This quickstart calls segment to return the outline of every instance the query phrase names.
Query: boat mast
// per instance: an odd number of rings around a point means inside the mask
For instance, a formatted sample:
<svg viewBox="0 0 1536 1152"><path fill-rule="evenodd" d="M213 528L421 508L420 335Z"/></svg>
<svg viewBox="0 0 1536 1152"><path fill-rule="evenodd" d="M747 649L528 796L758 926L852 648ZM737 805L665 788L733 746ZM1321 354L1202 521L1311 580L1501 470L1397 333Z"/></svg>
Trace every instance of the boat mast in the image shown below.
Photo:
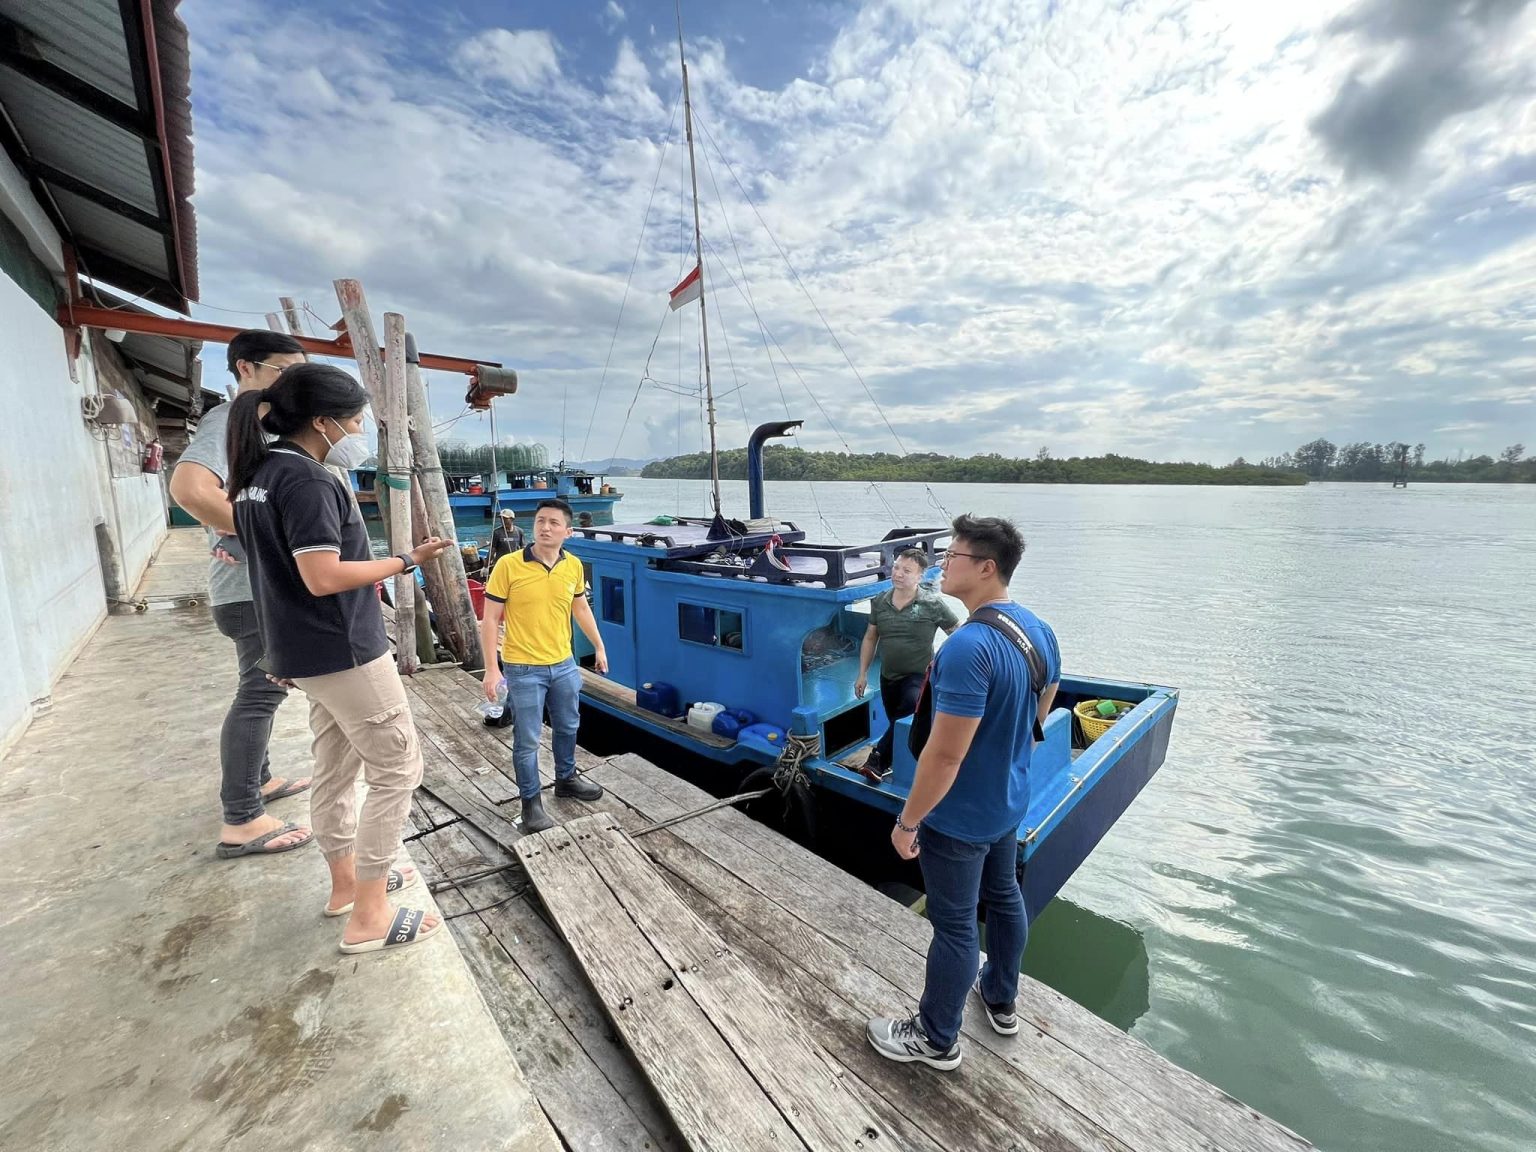
<svg viewBox="0 0 1536 1152"><path fill-rule="evenodd" d="M497 526L499 507L499 477L496 464L496 424L495 419L494 396L489 403L490 427L490 474L489 479L491 499L490 505L491 515L491 522L493 529Z"/></svg>
<svg viewBox="0 0 1536 1152"><path fill-rule="evenodd" d="M713 512L718 517L721 513L721 503L715 405L712 387L702 255L702 239L693 125L688 74L685 55L681 11L681 0L677 0L677 18L686 134L692 183L695 242L700 291L699 301L704 373L710 446L710 458Z"/></svg>

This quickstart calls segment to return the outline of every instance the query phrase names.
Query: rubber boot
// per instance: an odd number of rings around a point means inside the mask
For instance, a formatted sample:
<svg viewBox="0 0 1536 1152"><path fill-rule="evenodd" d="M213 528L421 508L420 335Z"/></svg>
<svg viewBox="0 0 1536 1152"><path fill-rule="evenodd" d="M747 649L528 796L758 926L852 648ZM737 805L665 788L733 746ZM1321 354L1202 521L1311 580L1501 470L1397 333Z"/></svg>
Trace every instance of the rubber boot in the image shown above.
<svg viewBox="0 0 1536 1152"><path fill-rule="evenodd" d="M521 829L526 834L541 832L556 827L556 822L545 812L541 795L522 801Z"/></svg>

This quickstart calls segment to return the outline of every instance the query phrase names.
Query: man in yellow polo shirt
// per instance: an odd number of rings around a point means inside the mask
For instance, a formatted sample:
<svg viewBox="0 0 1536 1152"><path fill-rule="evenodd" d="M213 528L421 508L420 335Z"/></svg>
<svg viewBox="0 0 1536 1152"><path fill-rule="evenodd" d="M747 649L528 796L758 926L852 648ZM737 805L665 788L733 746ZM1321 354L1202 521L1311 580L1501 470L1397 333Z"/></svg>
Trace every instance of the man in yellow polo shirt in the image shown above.
<svg viewBox="0 0 1536 1152"><path fill-rule="evenodd" d="M564 500L550 499L539 504L534 517L532 544L500 558L487 582L481 628L482 652L496 651L499 627L505 615L505 633L500 646L501 670L489 660L483 681L486 698L494 701L503 671L508 685L507 706L513 711L513 761L522 807L522 826L525 832L541 832L555 825L542 806L537 756L544 710L549 709L556 774L555 795L591 801L602 796L602 786L576 775L575 755L582 677L572 651L572 621L580 628L595 648L595 667L600 674L608 671L605 648L585 592L585 576L582 561L562 548L572 531L572 510Z"/></svg>

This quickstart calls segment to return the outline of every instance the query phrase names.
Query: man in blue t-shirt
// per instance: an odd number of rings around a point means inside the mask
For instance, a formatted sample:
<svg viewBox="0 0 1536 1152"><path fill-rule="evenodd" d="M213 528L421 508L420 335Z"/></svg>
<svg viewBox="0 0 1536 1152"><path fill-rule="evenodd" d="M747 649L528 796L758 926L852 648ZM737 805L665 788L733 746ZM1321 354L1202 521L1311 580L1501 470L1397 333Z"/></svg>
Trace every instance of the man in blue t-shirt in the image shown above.
<svg viewBox="0 0 1536 1152"><path fill-rule="evenodd" d="M995 608L1018 624L1046 667L1044 687L1035 695L1029 662L1014 641L994 626L972 619L958 628L936 656L929 675L934 704L931 732L919 756L913 786L891 835L894 848L904 859L920 859L933 935L928 953L925 986L918 1013L907 1019L874 1019L868 1025L869 1040L882 1055L901 1062L921 1062L946 1071L960 1065L958 1038L965 999L973 989L982 998L993 1030L1008 1036L1018 1031L1014 1005L1028 922L1016 873L1018 828L1030 803L1029 769L1035 723L1049 713L1060 678L1060 656L1055 634L1036 615L1010 599L1007 588L1024 550L1024 540L1012 523L1000 518L962 515L952 523L953 541L943 560L942 592L961 600L972 615L984 607ZM979 899L987 905L988 962L978 975L979 948L976 911Z"/></svg>

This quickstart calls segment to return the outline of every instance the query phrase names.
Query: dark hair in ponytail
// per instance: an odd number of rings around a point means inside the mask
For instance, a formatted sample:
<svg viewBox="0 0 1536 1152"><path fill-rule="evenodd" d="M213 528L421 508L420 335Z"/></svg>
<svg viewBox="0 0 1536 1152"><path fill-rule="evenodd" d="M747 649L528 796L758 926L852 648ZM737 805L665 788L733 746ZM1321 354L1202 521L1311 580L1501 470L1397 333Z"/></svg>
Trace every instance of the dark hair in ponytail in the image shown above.
<svg viewBox="0 0 1536 1152"><path fill-rule="evenodd" d="M242 392L233 402L229 418L227 436L228 475L225 489L231 501L247 486L269 452L265 432L284 438L300 432L316 417L328 417L339 420L356 416L368 404L368 395L361 385L345 371L330 365L308 362L288 366L267 390ZM266 415L258 415L261 404L269 405Z"/></svg>

